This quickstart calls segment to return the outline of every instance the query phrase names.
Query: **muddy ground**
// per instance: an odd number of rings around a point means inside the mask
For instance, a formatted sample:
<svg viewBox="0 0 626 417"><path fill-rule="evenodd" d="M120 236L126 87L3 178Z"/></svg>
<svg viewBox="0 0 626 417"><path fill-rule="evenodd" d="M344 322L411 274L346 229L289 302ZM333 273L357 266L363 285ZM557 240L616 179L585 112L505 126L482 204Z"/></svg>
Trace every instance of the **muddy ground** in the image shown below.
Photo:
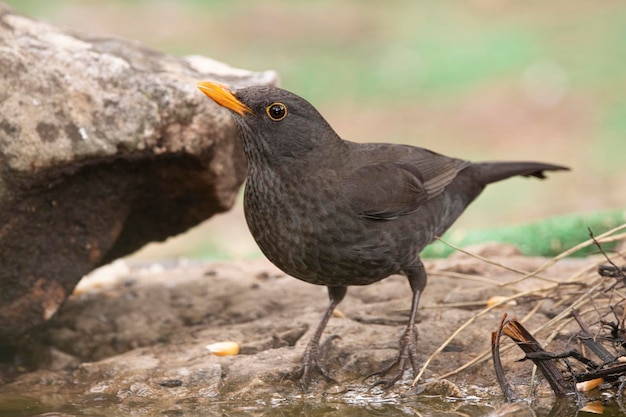
<svg viewBox="0 0 626 417"><path fill-rule="evenodd" d="M306 395L289 376L299 365L303 350L327 302L326 288L306 284L283 274L265 260L239 262L209 263L179 261L143 264L118 261L86 279L31 346L39 346L41 368L27 373L25 367L4 367L4 385L0 387L0 402L28 398L50 407L58 407L70 401L87 409L106 403L117 409L132 409L137 416L148 406L175 409L193 404L217 404L232 401L242 404L274 404L305 398L344 402L372 400L387 402L430 395L490 401L502 399L491 360L446 378L438 379L489 349L491 336L504 313L522 318L541 301L540 309L525 323L531 331L556 313L552 301L529 297L482 314L430 363L416 389L411 390L413 372L406 372L403 381L387 391L371 386L375 379L362 380L394 357L409 311L411 296L406 278L396 275L371 286L352 288L327 327L324 337L338 335L322 360L338 383L327 382L317 374ZM520 275L459 253L446 260L428 261L430 281L423 297L418 319L420 361L425 361L459 326L483 309L488 298L546 286L546 282L531 279L506 288L482 281L486 278L502 283L517 279ZM486 245L478 253L515 268L530 272L545 263L546 259L521 257L511 247ZM503 356L507 375L523 396L530 380L531 364L513 362L523 356L520 350L512 350ZM543 276L566 280L596 263L594 259L566 259L551 267ZM220 341L238 341L242 351L236 356L213 356L205 346ZM548 348L557 351L572 333L565 329ZM539 397L551 398L548 387L541 382L534 390Z"/></svg>

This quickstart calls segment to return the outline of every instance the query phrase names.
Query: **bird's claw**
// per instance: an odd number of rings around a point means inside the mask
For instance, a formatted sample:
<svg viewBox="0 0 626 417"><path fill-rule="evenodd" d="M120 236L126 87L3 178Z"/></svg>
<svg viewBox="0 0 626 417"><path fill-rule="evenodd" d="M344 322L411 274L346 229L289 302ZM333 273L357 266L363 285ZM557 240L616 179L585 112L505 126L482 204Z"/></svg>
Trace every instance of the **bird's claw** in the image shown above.
<svg viewBox="0 0 626 417"><path fill-rule="evenodd" d="M400 380L403 374L405 365L404 360L399 357L391 363L380 370L370 374L363 379L366 380L378 376L388 376L388 378L383 378L376 381L371 385L370 389L381 385L383 389L387 389L391 387L399 380Z"/></svg>
<svg viewBox="0 0 626 417"><path fill-rule="evenodd" d="M306 347L302 361L302 366L295 371L289 374L290 378L298 381L299 382L303 392L307 392L313 371L319 372L329 383L337 383L337 382L320 362L319 359L326 351L332 342L334 340L340 336L335 335L330 337L323 343L321 347L316 344L310 344Z"/></svg>
<svg viewBox="0 0 626 417"><path fill-rule="evenodd" d="M414 372L418 373L418 362L416 342L416 337L417 331L413 328L407 329L400 340L400 348L398 356L389 364L382 369L366 376L364 380L377 376L387 376L387 378L379 379L373 383L370 389L381 385L385 389L391 388L396 382L402 378L405 369L408 362L410 362Z"/></svg>
<svg viewBox="0 0 626 417"><path fill-rule="evenodd" d="M292 373L293 379L298 381L303 392L307 392L309 384L311 381L311 377L314 371L316 371L326 379L329 383L336 383L336 381L329 373L325 368L325 367L321 365L317 359L306 363L305 363L294 372Z"/></svg>

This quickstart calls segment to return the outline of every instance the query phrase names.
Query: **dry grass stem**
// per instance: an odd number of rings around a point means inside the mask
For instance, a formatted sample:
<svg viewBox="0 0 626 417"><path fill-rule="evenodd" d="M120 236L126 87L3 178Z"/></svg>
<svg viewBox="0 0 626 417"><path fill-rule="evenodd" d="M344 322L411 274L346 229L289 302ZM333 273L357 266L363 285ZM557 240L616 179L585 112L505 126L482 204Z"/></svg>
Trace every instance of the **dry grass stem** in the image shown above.
<svg viewBox="0 0 626 417"><path fill-rule="evenodd" d="M617 233L626 229L626 223L585 241L547 261L534 271L528 272L468 252L440 239L445 244L463 253L485 262L522 275L519 279L503 283L487 278L473 275L444 271L431 272L432 275L446 276L476 282L486 283L498 287L511 287L531 278L543 281L549 284L535 289L524 291L516 289L517 293L508 297L503 297L500 301L477 312L457 328L427 359L413 381L412 386L416 385L434 358L439 354L470 325L493 309L515 300L535 298L536 303L524 316L520 322L527 322L539 312L545 299L553 300L552 310L562 309L557 315L533 330L533 335L548 332L543 341L544 346L548 346L558 335L574 321L571 314L573 310L578 310L581 317L597 317L594 322L598 323L609 315L616 320L618 313L623 323L626 311L615 312L609 307L625 303L626 297L623 288L616 288L616 279L604 277L594 272L601 264L605 264L606 260L594 261L566 279L557 279L539 275L564 258L590 245L597 245L626 239L626 233ZM471 361L458 368L436 378L443 379L479 364L490 357L491 349L487 349ZM516 344L508 342L500 347L500 352L504 353ZM480 301L475 303L459 303L452 305L471 306L481 305ZM432 306L427 308L437 308Z"/></svg>

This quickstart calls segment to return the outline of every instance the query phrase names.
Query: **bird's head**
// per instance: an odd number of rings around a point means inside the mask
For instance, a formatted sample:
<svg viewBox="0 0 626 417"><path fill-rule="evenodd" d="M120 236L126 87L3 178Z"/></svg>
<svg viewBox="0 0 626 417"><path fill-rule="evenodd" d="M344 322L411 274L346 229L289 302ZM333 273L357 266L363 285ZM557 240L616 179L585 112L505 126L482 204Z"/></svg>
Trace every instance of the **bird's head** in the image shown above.
<svg viewBox="0 0 626 417"><path fill-rule="evenodd" d="M265 159L288 158L300 158L311 151L327 148L341 141L332 128L312 105L304 99L286 90L268 86L255 86L234 90L213 82L199 82L198 88L218 104L228 109L232 112L239 127L239 131L248 159L260 156Z"/></svg>

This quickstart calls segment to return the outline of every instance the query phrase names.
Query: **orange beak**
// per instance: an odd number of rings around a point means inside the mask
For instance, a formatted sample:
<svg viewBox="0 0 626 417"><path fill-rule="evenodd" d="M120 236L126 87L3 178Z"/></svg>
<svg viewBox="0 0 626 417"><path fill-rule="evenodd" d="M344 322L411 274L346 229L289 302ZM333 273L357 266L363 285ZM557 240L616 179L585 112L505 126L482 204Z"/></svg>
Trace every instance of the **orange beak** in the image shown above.
<svg viewBox="0 0 626 417"><path fill-rule="evenodd" d="M220 105L237 113L242 116L246 113L253 113L253 111L247 106L238 100L234 94L224 86L220 84L211 82L198 82L197 87L206 95Z"/></svg>

